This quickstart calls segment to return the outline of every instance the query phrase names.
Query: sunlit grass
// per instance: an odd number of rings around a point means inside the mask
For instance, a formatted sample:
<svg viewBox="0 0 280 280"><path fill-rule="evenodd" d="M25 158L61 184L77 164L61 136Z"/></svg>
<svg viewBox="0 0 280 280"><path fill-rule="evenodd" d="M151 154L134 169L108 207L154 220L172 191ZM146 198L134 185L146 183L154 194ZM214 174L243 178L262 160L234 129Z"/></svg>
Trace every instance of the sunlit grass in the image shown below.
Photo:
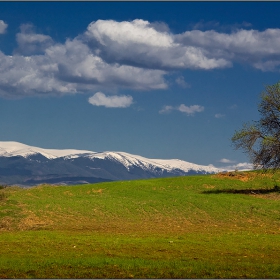
<svg viewBox="0 0 280 280"><path fill-rule="evenodd" d="M28 189L8 188L0 190L3 195L0 203L1 233L0 278L280 278L280 194L276 189L272 191L256 193L257 190L272 190L277 182L279 174L272 175L253 172L245 172L232 176L210 175L105 183L75 186L40 186ZM240 190L235 192L229 190Z"/></svg>

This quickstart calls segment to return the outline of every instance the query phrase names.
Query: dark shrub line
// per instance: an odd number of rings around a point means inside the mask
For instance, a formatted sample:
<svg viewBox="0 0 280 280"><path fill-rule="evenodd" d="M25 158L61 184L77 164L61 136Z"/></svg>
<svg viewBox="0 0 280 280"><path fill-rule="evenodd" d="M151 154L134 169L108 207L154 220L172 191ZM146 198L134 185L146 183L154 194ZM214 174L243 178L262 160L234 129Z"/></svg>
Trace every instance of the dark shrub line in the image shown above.
<svg viewBox="0 0 280 280"><path fill-rule="evenodd" d="M267 189L262 188L258 189L230 189L220 190L221 189L214 190L210 190L204 191L201 193L206 194L217 194L224 193L241 194L266 194L274 192L280 192L280 187L276 185L275 184L274 188L269 189L265 188Z"/></svg>

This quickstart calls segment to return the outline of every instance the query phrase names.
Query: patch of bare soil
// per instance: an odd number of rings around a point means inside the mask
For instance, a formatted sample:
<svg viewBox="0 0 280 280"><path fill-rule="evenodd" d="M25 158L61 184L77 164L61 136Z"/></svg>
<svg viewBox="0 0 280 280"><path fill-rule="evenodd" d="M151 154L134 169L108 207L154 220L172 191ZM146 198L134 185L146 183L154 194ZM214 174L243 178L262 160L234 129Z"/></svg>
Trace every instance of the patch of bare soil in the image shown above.
<svg viewBox="0 0 280 280"><path fill-rule="evenodd" d="M234 171L230 172L221 172L211 176L214 178L220 178L235 179L246 182L247 181L252 180L258 178L258 179L265 178L272 178L273 174L269 173L265 173L247 172Z"/></svg>

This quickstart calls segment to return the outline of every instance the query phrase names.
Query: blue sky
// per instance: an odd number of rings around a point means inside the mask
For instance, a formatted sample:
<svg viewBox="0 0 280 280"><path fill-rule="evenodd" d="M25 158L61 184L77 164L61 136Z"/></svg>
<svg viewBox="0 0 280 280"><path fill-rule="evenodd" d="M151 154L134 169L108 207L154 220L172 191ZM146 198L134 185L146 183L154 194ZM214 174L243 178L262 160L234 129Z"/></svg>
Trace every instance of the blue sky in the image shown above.
<svg viewBox="0 0 280 280"><path fill-rule="evenodd" d="M280 2L15 2L0 2L0 141L15 141L44 148L70 148L97 151L122 151L150 158L177 158L198 164L219 166L234 165L248 162L247 156L232 148L230 139L235 131L245 122L258 119L257 103L265 85L273 84L279 81L280 57Z"/></svg>

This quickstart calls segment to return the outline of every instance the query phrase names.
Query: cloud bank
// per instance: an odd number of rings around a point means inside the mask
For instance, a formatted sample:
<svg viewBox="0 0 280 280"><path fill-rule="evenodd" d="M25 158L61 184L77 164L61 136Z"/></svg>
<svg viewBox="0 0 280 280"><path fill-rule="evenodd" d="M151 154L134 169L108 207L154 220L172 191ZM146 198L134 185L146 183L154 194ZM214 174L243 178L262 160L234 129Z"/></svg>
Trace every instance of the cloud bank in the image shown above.
<svg viewBox="0 0 280 280"><path fill-rule="evenodd" d="M175 35L176 42L186 45L191 45L197 48L202 48L207 54L211 54L216 59L222 58L228 61L232 61L251 65L252 66L263 71L270 71L279 70L280 60L280 51L279 47L280 41L280 29L274 28L276 29L267 29L263 31L253 30L248 30L240 29L229 34L217 32L213 30L203 31L197 30L187 31L182 34Z"/></svg>
<svg viewBox="0 0 280 280"><path fill-rule="evenodd" d="M240 163L233 165L229 165L221 167L216 167L221 170L232 171L236 170L241 171L249 170L253 170L254 168L253 164L245 162L244 163Z"/></svg>
<svg viewBox="0 0 280 280"><path fill-rule="evenodd" d="M62 43L57 43L48 35L36 33L35 27L29 24L22 24L16 38L17 46L12 55L7 55L0 51L0 97L20 97L38 95L56 95L111 91L117 91L122 89L143 90L167 89L166 76L173 71L186 69L207 71L213 69L232 67L233 63L249 64L253 67L262 71L280 71L280 29L267 29L263 31L239 29L229 33L224 33L213 30L202 31L197 29L177 34L172 33L165 23L153 23L140 19L130 21L98 20L89 24L85 32ZM190 115L202 111L203 107L198 105L186 106L182 103L177 110ZM0 34L5 34L8 24L0 19ZM189 87L181 75L175 82L182 87ZM167 112L176 109L165 107L160 112Z"/></svg>

